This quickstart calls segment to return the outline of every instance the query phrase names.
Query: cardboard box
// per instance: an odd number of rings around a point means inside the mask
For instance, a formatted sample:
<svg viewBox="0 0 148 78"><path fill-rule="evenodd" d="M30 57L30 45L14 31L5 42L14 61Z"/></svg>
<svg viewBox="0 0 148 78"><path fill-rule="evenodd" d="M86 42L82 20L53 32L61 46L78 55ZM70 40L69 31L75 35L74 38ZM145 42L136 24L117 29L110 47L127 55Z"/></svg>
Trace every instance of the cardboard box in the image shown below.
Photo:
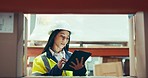
<svg viewBox="0 0 148 78"><path fill-rule="evenodd" d="M103 57L103 63L114 62L121 62L122 60L122 58L118 58L110 57Z"/></svg>
<svg viewBox="0 0 148 78"><path fill-rule="evenodd" d="M123 71L121 62L111 62L107 63L97 64L94 66L94 76L115 76L120 77L118 76L123 76Z"/></svg>

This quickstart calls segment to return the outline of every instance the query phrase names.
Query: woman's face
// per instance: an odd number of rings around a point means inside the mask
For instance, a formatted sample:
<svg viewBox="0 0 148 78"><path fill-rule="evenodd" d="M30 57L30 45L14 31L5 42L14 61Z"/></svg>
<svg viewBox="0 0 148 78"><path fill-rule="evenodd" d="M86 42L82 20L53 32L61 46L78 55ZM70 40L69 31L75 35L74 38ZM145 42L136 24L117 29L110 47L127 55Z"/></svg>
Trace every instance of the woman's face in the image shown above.
<svg viewBox="0 0 148 78"><path fill-rule="evenodd" d="M60 31L56 36L54 40L54 46L56 46L56 47L61 49L61 50L65 47L69 40L69 35L70 35L68 31L64 30L66 31Z"/></svg>

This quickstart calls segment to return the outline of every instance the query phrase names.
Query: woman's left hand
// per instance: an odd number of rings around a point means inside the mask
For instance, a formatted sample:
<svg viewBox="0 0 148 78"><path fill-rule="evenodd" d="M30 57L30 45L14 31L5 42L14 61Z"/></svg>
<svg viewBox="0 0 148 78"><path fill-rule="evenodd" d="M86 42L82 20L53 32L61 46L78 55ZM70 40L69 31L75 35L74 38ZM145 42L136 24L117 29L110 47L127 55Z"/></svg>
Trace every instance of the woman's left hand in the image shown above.
<svg viewBox="0 0 148 78"><path fill-rule="evenodd" d="M78 58L76 58L76 63L72 62L71 61L72 65L68 65L71 67L76 70L78 70L84 67L83 62L84 58L83 56L79 62Z"/></svg>

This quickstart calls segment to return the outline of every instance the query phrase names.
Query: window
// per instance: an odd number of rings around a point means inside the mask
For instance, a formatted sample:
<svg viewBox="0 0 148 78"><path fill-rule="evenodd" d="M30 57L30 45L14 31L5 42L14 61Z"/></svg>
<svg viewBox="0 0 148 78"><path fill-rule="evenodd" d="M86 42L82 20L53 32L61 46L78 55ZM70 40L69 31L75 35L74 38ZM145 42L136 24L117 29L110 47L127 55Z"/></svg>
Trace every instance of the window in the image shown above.
<svg viewBox="0 0 148 78"><path fill-rule="evenodd" d="M128 18L128 14L90 14L31 14L30 25L30 30L29 40L35 42L35 45L39 45L41 42L38 41L47 41L50 34L48 33L54 29L61 26L66 26L72 31L71 40L72 43L71 46L79 46L80 43L84 46L83 43L90 43L89 45L92 43L97 43L101 42L101 45L106 45L107 42L109 46L110 45L115 46L120 46L127 43L129 39ZM60 25L59 26L55 25L60 22L60 23L62 22L62 24ZM79 44L77 45L78 44L74 44L78 42ZM63 24L66 24L64 25L62 25ZM87 44L86 46L88 46ZM104 43L106 44L103 44Z"/></svg>
<svg viewBox="0 0 148 78"><path fill-rule="evenodd" d="M74 47L78 48L81 47L92 47L91 50L96 47L114 47L129 47L127 46L129 39L129 25L128 27L129 21L128 23L129 15L127 14L83 14L26 14L26 16L28 19L28 40L29 44L28 47L33 46L39 46L44 47L49 37L51 31L57 28L63 28L63 27L67 28L72 31L70 46L71 48ZM89 76L93 76L93 65L97 63L103 63L104 60L106 62L111 61L120 61L122 60L120 59L125 57L103 57L103 60L102 57L92 57L87 60L86 66L88 71L87 75ZM28 51L27 57L29 57L28 60L28 71L28 75L30 75L31 68L34 57L40 54L41 53L43 48L38 48L38 49L31 52ZM34 47L30 49L35 49ZM33 53L35 54L30 54Z"/></svg>

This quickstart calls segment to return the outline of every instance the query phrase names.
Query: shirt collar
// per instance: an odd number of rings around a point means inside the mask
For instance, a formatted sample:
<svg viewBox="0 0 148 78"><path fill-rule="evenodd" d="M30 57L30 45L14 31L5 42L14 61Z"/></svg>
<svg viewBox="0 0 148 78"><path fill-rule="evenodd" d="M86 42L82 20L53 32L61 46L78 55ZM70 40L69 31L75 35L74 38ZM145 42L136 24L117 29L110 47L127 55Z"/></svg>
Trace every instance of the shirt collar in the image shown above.
<svg viewBox="0 0 148 78"><path fill-rule="evenodd" d="M62 53L62 55L65 55L65 51L63 49L61 52L57 53L55 52L51 49L49 49L52 55L52 56L59 55L57 54Z"/></svg>

